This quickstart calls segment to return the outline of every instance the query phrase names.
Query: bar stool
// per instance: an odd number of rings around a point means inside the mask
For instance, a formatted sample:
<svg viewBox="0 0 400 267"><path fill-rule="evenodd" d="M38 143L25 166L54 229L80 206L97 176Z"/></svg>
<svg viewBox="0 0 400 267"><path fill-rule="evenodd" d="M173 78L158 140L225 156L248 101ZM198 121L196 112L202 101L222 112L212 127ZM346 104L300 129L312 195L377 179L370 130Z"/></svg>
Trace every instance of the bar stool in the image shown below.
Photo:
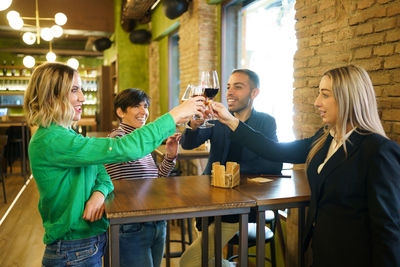
<svg viewBox="0 0 400 267"><path fill-rule="evenodd" d="M5 156L7 160L8 164L10 168L10 173L12 173L12 166L15 160L20 159L21 161L21 174L26 181L26 174L29 167L28 160L27 146L29 138L30 133L29 132L29 128L25 125L21 126L12 126L8 128L6 132L8 137L7 144L5 148Z"/></svg>
<svg viewBox="0 0 400 267"><path fill-rule="evenodd" d="M271 259L265 258L265 260L271 262L271 267L276 267L275 241L275 229L276 224L275 224L277 212L268 209L265 213L265 223L269 225L270 227L265 226L265 243L270 243ZM248 223L248 248L256 246L257 235L256 234L256 223ZM232 261L238 257L238 255L233 255L233 245L239 245L239 232L228 242L228 261ZM253 254L249 254L248 257L257 257Z"/></svg>
<svg viewBox="0 0 400 267"><path fill-rule="evenodd" d="M181 219L177 220L180 227L180 231L181 239L179 240L171 240L170 237L170 223L173 221L167 221L167 225L166 240L165 248L166 252L165 252L164 256L166 260L166 267L170 267L170 259L172 258L176 258L181 256L185 250L186 245L190 245L191 244L193 240L192 234L191 217L186 219L188 231L188 241L186 241L186 236L185 238L186 233L185 226L185 219ZM170 248L171 242L174 242L181 243L181 251L171 253Z"/></svg>

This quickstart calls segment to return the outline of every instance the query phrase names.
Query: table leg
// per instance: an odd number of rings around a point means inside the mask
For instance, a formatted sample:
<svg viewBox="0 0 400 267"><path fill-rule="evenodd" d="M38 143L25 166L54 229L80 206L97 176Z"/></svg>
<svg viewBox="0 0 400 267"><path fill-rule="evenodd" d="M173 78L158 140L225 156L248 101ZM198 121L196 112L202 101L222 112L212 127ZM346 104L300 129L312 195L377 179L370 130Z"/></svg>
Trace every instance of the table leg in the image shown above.
<svg viewBox="0 0 400 267"><path fill-rule="evenodd" d="M116 224L118 225L110 225L110 232L109 253L111 258L110 261L110 265L113 267L119 267L120 265L120 260L119 253L120 255L119 248L119 231L120 225Z"/></svg>
<svg viewBox="0 0 400 267"><path fill-rule="evenodd" d="M214 252L215 258L215 267L221 267L222 263L222 245L221 222L221 216L215 216L215 223L214 242L214 246L215 254Z"/></svg>
<svg viewBox="0 0 400 267"><path fill-rule="evenodd" d="M110 235L109 231L111 230L108 230L106 237L107 238L107 242L104 255L103 256L103 266L106 267L110 267L110 248L109 250L110 244L109 246L110 242Z"/></svg>
<svg viewBox="0 0 400 267"><path fill-rule="evenodd" d="M243 267L247 267L248 261L248 214L242 214L240 215L239 226L239 266Z"/></svg>
<svg viewBox="0 0 400 267"><path fill-rule="evenodd" d="M208 265L208 217L202 217L202 267L207 267Z"/></svg>
<svg viewBox="0 0 400 267"><path fill-rule="evenodd" d="M300 264L300 267L304 267L305 265L305 261L303 244L303 240L305 224L305 209L306 208L302 207L300 209L299 207L298 222L298 249L299 247L298 256L298 260Z"/></svg>
<svg viewBox="0 0 400 267"><path fill-rule="evenodd" d="M264 267L265 263L265 215L265 211L263 210L258 210L257 215L257 222L256 226L257 228L256 239L257 237L256 244L256 266L259 267Z"/></svg>

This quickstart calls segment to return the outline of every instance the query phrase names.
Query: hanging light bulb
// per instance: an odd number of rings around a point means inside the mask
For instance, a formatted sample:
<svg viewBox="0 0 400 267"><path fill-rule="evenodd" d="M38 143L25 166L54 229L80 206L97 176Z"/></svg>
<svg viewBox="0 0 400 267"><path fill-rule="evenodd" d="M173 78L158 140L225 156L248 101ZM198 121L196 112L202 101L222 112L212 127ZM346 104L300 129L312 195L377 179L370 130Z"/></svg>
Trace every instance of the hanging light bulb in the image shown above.
<svg viewBox="0 0 400 267"><path fill-rule="evenodd" d="M50 28L46 27L44 28L42 28L40 34L41 38L46 41L51 41L53 38L53 33Z"/></svg>
<svg viewBox="0 0 400 267"><path fill-rule="evenodd" d="M56 24L61 26L65 24L67 22L67 18L65 14L60 12L58 13L56 13L55 16L55 20Z"/></svg>
<svg viewBox="0 0 400 267"><path fill-rule="evenodd" d="M53 52L51 51L46 54L46 58L48 62L55 62L56 58L56 54Z"/></svg>
<svg viewBox="0 0 400 267"><path fill-rule="evenodd" d="M31 56L25 56L23 59L23 65L28 68L32 68L35 64L35 59Z"/></svg>
<svg viewBox="0 0 400 267"><path fill-rule="evenodd" d="M9 21L14 19L15 18L20 18L20 14L16 11L12 10L13 11L9 11L7 14L7 20Z"/></svg>
<svg viewBox="0 0 400 267"><path fill-rule="evenodd" d="M51 28L52 34L55 38L59 38L63 33L63 29L59 26L57 25L53 25Z"/></svg>
<svg viewBox="0 0 400 267"><path fill-rule="evenodd" d="M67 62L67 65L71 67L76 70L79 66L79 62L78 60L74 58L70 58Z"/></svg>
<svg viewBox="0 0 400 267"><path fill-rule="evenodd" d="M23 20L21 19L23 18L17 17L19 18L14 18L11 20L9 20L9 25L10 23L11 28L18 30L22 29L22 28L24 24Z"/></svg>
<svg viewBox="0 0 400 267"><path fill-rule="evenodd" d="M11 27L14 29L18 30L22 28L24 23L20 15L17 11L9 11L7 14L7 18Z"/></svg>
<svg viewBox="0 0 400 267"><path fill-rule="evenodd" d="M12 0L1 0L0 3L0 11L2 11L8 9L12 2Z"/></svg>
<svg viewBox="0 0 400 267"><path fill-rule="evenodd" d="M25 32L23 35L23 40L26 44L31 45L34 43L35 43L36 39L36 35L30 32Z"/></svg>

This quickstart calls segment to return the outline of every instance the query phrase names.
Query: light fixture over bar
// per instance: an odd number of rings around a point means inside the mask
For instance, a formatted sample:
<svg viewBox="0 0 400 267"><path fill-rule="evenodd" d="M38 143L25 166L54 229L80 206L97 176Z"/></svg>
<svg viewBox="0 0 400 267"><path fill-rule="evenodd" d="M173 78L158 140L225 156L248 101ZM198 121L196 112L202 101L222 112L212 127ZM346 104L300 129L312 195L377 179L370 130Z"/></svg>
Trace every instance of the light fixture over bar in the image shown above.
<svg viewBox="0 0 400 267"><path fill-rule="evenodd" d="M12 0L1 0L0 3L0 11L2 11L8 9L9 5L10 6L12 2Z"/></svg>
<svg viewBox="0 0 400 267"><path fill-rule="evenodd" d="M24 33L23 37L23 41L27 44L32 45L36 41L37 44L40 44L40 37L46 41L50 41L54 38L57 38L61 36L64 30L60 26L64 25L67 21L66 15L60 12L55 14L54 18L39 18L38 0L35 0L36 8L35 17L21 17L17 11L9 11L7 14L7 18L11 27L14 29L19 30L25 25L35 27L36 33L28 32ZM55 21L56 25L54 25L50 28L46 27L40 29L40 21L44 20ZM24 20L28 20L35 21L35 25L31 25L24 23Z"/></svg>

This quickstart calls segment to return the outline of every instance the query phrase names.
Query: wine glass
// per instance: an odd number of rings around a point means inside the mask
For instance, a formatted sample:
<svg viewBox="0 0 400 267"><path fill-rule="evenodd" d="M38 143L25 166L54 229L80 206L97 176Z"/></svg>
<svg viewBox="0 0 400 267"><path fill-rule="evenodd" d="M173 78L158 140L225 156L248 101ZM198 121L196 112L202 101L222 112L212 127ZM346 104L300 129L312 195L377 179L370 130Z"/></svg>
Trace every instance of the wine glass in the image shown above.
<svg viewBox="0 0 400 267"><path fill-rule="evenodd" d="M189 83L184 93L181 98L182 101L186 101L187 100L192 96L192 92L194 85L190 84Z"/></svg>
<svg viewBox="0 0 400 267"><path fill-rule="evenodd" d="M202 96L204 95L203 91L204 92L203 88L201 86L197 86L189 83L184 93L181 98L182 101L185 101L189 99L190 98L198 96ZM186 123L177 125L177 126L182 127L180 126L185 126L185 128L192 129L189 125L187 121ZM193 115L192 121L193 120L203 120L202 118L197 115ZM202 125L198 127L201 128L209 128L207 127L202 127Z"/></svg>
<svg viewBox="0 0 400 267"><path fill-rule="evenodd" d="M186 89L181 98L181 101L185 101L192 97L194 89L193 91L193 88L196 87L192 84L188 84L187 88ZM177 132L183 133L184 129L187 128L191 129L191 128L187 123L178 123L176 129Z"/></svg>
<svg viewBox="0 0 400 267"><path fill-rule="evenodd" d="M218 93L220 88L219 83L218 76L216 70L213 70L209 71L203 71L201 74L201 87L203 88L204 92L204 93L206 108L209 109L209 105L214 98ZM211 114L208 119L207 117L204 124L208 126L213 126L215 125L209 122L211 120L215 120L214 116Z"/></svg>

